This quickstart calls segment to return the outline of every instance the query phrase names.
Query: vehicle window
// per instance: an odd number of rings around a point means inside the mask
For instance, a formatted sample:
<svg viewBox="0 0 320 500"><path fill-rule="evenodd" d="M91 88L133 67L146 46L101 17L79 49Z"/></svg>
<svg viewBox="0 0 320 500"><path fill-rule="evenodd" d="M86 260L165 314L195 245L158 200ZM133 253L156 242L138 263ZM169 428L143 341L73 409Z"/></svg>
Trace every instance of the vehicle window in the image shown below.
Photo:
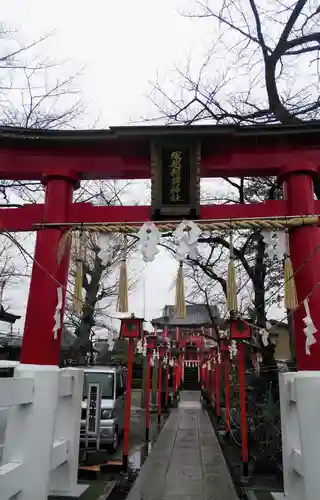
<svg viewBox="0 0 320 500"><path fill-rule="evenodd" d="M124 388L126 391L127 385L126 373L124 372L122 373L123 383Z"/></svg>
<svg viewBox="0 0 320 500"><path fill-rule="evenodd" d="M101 393L103 399L113 399L114 395L114 373L93 372L91 373L86 372L84 375L83 398L86 399L88 395L88 388L90 383L99 383L101 386Z"/></svg>
<svg viewBox="0 0 320 500"><path fill-rule="evenodd" d="M124 384L122 376L120 372L117 372L117 387L116 389L117 397L123 395L124 391Z"/></svg>
<svg viewBox="0 0 320 500"><path fill-rule="evenodd" d="M116 389L117 391L121 390L121 389L123 386L123 382L119 372L117 372L116 377L117 382Z"/></svg>

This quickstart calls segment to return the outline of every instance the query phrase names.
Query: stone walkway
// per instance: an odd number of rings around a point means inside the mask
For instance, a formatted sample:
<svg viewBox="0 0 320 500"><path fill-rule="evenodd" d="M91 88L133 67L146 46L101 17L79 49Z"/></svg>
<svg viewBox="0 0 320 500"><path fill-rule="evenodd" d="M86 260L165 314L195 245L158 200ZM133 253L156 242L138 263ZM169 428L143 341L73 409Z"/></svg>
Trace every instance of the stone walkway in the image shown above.
<svg viewBox="0 0 320 500"><path fill-rule="evenodd" d="M178 410L172 411L150 455L144 465L133 487L126 500L238 500L228 469L221 452L218 442L207 413L201 408L199 392L185 392L181 392L181 402Z"/></svg>

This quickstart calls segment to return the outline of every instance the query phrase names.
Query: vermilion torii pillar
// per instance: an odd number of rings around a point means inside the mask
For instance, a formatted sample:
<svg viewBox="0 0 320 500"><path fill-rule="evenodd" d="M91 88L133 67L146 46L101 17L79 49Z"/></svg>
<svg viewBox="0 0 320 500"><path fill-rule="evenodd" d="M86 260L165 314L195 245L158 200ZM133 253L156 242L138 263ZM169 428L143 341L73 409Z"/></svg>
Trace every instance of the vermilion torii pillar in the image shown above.
<svg viewBox="0 0 320 500"><path fill-rule="evenodd" d="M70 248L66 248L62 259L58 262L57 254L62 231L58 228L45 228L37 232L34 260L27 307L24 334L20 362L28 364L51 365L58 364L61 340L62 328L58 329L56 339L53 332L55 322L54 317L58 299L57 292L58 288L62 288L61 325L63 321L63 314L65 303L70 255ZM44 215L46 222L53 223L68 220L69 213L72 202L73 190L77 183L77 175L71 172L57 170L45 173L43 180L45 187L45 200Z"/></svg>
<svg viewBox="0 0 320 500"><path fill-rule="evenodd" d="M320 228L316 226L310 226L306 225L289 230L290 250L296 285L299 307L294 313L295 347L298 370L320 370ZM318 174L318 166L312 162L291 162L283 167L279 177L284 183L284 192L287 200L289 213L294 214L306 215L319 214L319 204L314 198L313 180ZM310 347L311 355L306 355L306 337L303 330L306 326L302 320L306 315L303 300L310 295L309 304L312 319L319 332L315 335L317 342Z"/></svg>
<svg viewBox="0 0 320 500"><path fill-rule="evenodd" d="M152 208L148 206L95 206L89 203L72 203L72 193L79 180L93 179L145 179L155 175L151 168L152 144L162 138L174 145L176 140L195 143L194 152L201 178L272 176L278 177L285 187L286 199L253 204L213 205L200 206L199 219L204 221L213 220L284 218L291 216L312 216L320 214L320 202L314 199L312 181L313 176L318 174L320 162L320 124L307 124L296 127L272 126L248 127L220 126L172 127L117 127L104 131L45 131L18 129L7 127L0 128L0 179L15 180L39 180L47 186L45 204L25 205L20 208L0 208L0 219L4 232L37 231L34 266L30 286L21 359L22 363L58 365L61 331L56 340L53 333L54 315L57 304L57 289L61 286L65 293L70 255L66 252L63 261L58 265L57 253L62 232L73 224L126 223L140 224L152 218ZM320 330L320 271L320 229L316 226L304 226L290 230L290 246L299 303L310 295L310 312L315 325ZM304 307L300 306L294 316L294 323L297 365L300 370L320 370L320 333L315 334L316 344L312 345L310 355L305 354Z"/></svg>

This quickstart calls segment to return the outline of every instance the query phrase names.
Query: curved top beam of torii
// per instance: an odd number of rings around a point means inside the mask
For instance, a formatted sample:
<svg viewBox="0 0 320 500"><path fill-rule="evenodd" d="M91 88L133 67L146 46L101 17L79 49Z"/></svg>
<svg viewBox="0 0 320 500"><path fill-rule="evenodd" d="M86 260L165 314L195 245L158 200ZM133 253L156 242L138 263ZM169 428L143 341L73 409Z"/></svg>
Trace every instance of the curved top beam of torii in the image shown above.
<svg viewBox="0 0 320 500"><path fill-rule="evenodd" d="M285 161L304 162L308 161L320 166L320 123L315 122L296 126L273 125L263 126L239 126L227 125L209 126L205 125L191 126L145 126L115 127L105 130L39 130L10 127L0 127L0 179L21 180L42 180L44 175L54 169L72 171L78 174L80 179L143 179L150 178L150 145L152 141L165 138L171 140L182 139L188 141L196 140L201 142L201 160L200 173L201 177L241 177L278 175Z"/></svg>
<svg viewBox="0 0 320 500"><path fill-rule="evenodd" d="M320 123L307 123L299 126L286 126L280 125L258 126L162 126L114 127L107 130L82 130L78 131L50 130L39 130L8 127L0 127L0 179L17 180L43 180L46 176L56 172L60 174L73 172L77 179L132 179L150 178L150 142L160 139L171 140L201 141L200 177L224 177L278 175L285 164L304 165L311 162L316 170L320 164ZM75 203L70 206L67 219L56 222L90 224L107 222L143 222L152 218L151 206L95 206L88 203ZM205 205L200 207L199 218L203 220L215 219L285 217L293 214L285 200L271 200L261 204ZM1 222L4 229L10 231L28 231L38 229L38 225L46 221L44 204L22 206L17 209L1 208ZM320 201L315 201L315 213L320 213Z"/></svg>
<svg viewBox="0 0 320 500"><path fill-rule="evenodd" d="M144 222L153 218L159 221L162 214L166 220L173 214L174 221L185 218L202 220L244 218L261 218L316 215L320 214L320 202L314 200L313 176L318 174L320 163L320 121L296 126L270 125L266 126L163 126L113 127L108 130L93 131L61 131L29 130L6 127L0 128L0 179L17 180L38 180L46 184L45 205L26 205L20 208L1 208L0 213L0 225L4 231L23 231L46 228L38 231L22 349L22 363L55 364L59 358L61 328L56 333L54 318L57 313L57 289L63 292L62 306L58 310L62 320L69 264L69 249L58 266L57 255L61 234L68 224ZM305 354L304 313L303 302L308 296L312 319L320 332L320 253L314 250L320 248L320 231L318 227L305 225L290 230L290 248L299 304L294 320L298 369L320 369L320 337L312 347L310 355ZM273 200L258 204L208 205L200 206L200 177L249 177L277 176L280 182L285 182L285 200ZM73 190L82 179L142 179L152 177L152 206L120 207L93 206L86 203L72 203ZM167 182L176 167L179 171L179 198L171 199L171 187ZM163 199L159 201L160 190Z"/></svg>

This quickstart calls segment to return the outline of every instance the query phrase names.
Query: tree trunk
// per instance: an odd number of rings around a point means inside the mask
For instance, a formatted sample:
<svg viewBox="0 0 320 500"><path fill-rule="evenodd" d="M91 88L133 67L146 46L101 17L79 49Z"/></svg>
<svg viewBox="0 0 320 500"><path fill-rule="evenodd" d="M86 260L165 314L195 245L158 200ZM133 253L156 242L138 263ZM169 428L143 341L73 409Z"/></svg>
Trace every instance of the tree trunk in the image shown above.
<svg viewBox="0 0 320 500"><path fill-rule="evenodd" d="M255 262L253 286L254 286L254 303L256 315L256 322L258 327L265 328L266 324L265 297L265 267L264 258L265 246L262 238L260 236L257 245L256 262ZM267 346L263 346L262 339L259 334L259 341L261 346L262 364L263 369L261 377L264 381L266 390L270 389L275 401L279 401L279 391L278 378L277 363L274 356L275 352L275 347L270 340Z"/></svg>
<svg viewBox="0 0 320 500"><path fill-rule="evenodd" d="M99 286L102 274L105 268L97 255L96 256L94 262L93 268L90 272L89 269L84 269L83 288L85 289L86 293L81 320L79 325L75 331L77 338L70 349L70 357L75 358L82 349L87 348L89 341L92 328L95 324L94 319L95 306L97 301ZM90 283L87 279L87 274L91 276Z"/></svg>

